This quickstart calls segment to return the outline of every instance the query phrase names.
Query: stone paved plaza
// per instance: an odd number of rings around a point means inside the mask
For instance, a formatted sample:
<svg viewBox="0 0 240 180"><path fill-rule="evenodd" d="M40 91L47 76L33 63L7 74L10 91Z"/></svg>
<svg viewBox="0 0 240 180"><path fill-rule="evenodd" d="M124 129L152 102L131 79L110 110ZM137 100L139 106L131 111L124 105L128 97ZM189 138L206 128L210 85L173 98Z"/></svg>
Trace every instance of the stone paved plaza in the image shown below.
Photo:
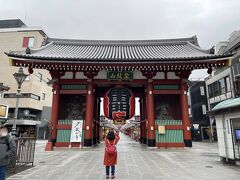
<svg viewBox="0 0 240 180"><path fill-rule="evenodd" d="M240 180L240 167L224 164L219 161L217 145L216 143L208 143L204 142L194 143L193 148L169 149L150 149L143 145L141 145L121 133L121 138L118 147L118 164L116 167L116 179L123 180L149 180L162 180L169 179L188 180L197 179L202 180L206 179L213 180ZM50 152L45 152L44 148L46 141L38 141L35 159L35 163L34 167L9 177L8 180L16 180L20 179L29 180L78 180L91 179L89 180L105 179L105 169L103 165L103 152L104 148L103 144L91 149L60 149Z"/></svg>

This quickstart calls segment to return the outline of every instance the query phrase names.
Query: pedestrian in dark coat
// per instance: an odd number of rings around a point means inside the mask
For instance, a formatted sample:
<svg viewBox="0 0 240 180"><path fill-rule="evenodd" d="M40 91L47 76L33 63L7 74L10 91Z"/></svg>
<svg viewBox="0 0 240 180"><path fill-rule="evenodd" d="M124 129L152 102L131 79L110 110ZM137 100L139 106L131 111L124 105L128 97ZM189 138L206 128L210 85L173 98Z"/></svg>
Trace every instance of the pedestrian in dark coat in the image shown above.
<svg viewBox="0 0 240 180"><path fill-rule="evenodd" d="M7 128L2 124L0 124L0 180L5 180L6 177L7 167L10 161L10 157L12 156L15 156L16 151L16 147L14 139L9 136Z"/></svg>
<svg viewBox="0 0 240 180"><path fill-rule="evenodd" d="M111 166L111 178L114 179L115 177L115 166L117 163L117 150L115 153L111 154L107 151L107 148L112 145L116 145L118 142L120 138L117 132L111 131L109 131L107 135L107 137L105 137L105 144L106 148L105 146L104 160L104 164L106 167L106 179L109 179L109 174L110 168Z"/></svg>

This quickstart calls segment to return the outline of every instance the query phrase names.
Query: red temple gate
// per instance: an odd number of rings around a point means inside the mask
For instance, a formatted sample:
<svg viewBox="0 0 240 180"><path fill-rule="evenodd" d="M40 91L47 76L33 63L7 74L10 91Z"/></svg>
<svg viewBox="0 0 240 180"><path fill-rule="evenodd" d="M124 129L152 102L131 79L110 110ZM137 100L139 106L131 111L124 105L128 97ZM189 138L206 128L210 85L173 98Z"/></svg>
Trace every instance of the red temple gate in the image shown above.
<svg viewBox="0 0 240 180"><path fill-rule="evenodd" d="M126 119L131 117L134 111L134 107L132 102L134 98L133 94L140 99L140 128L141 136L140 141L146 144L150 147L191 147L192 145L190 129L191 125L189 119L188 112L187 89L188 89L187 80L192 70L197 69L209 69L209 73L212 68L228 65L230 55L216 55L212 54L212 50L202 50L199 46L195 36L190 38L164 40L134 41L94 41L74 40L48 39L45 47L32 51L31 49L21 53L17 52L11 52L7 54L10 59L11 65L28 68L30 73L35 68L44 69L48 70L52 76L53 88L52 114L51 118L52 130L51 139L46 146L46 150L52 150L54 146L58 147L79 146L81 143L72 143L68 140L71 129L71 122L75 119L82 119L84 123L83 127L84 135L83 146L91 146L99 141L99 134L100 126L99 122L100 112L100 98L107 97L116 86L121 85L123 89L129 89L130 94L129 105L129 112L120 110L111 113L112 108L107 100L105 100L105 113L112 119L121 117ZM162 127L166 128L164 132L159 131ZM67 113L62 112L63 108ZM78 101L70 100L77 99ZM104 93L109 90L107 94Z"/></svg>

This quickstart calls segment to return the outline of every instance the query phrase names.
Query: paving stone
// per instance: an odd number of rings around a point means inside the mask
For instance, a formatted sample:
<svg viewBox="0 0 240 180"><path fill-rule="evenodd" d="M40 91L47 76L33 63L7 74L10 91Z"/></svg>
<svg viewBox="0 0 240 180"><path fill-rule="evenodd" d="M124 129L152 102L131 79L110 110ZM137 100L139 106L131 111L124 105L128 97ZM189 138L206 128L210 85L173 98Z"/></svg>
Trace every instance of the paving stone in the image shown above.
<svg viewBox="0 0 240 180"><path fill-rule="evenodd" d="M193 148L181 148L159 149L152 149L140 144L121 134L121 138L117 147L118 149L118 163L116 167L116 179L127 180L189 180L216 180L240 180L240 167L227 165L219 161L217 143L197 142L193 142ZM51 152L45 152L44 149L46 141L37 141L34 167L8 178L8 180L17 180L21 179L28 180L85 180L100 180L105 179L105 168L103 165L103 160L104 144L101 144L91 149L86 148L80 149L59 148Z"/></svg>

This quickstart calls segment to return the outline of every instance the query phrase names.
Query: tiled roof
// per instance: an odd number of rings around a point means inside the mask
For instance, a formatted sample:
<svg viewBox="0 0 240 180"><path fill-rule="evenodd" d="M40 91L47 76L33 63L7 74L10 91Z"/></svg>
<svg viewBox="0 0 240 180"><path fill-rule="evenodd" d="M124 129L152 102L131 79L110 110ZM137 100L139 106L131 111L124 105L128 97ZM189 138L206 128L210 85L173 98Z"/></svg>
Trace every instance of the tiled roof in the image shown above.
<svg viewBox="0 0 240 180"><path fill-rule="evenodd" d="M57 61L73 61L96 62L96 60L100 62L138 62L167 61L186 61L194 59L198 60L219 58L224 56L210 54L210 50L204 50L199 47L196 36L190 38L158 40L127 40L123 41L91 40L77 40L55 39L48 39L46 45L39 49L31 49L29 54L21 52L11 52L7 54L11 57L18 57L26 59L46 60Z"/></svg>

